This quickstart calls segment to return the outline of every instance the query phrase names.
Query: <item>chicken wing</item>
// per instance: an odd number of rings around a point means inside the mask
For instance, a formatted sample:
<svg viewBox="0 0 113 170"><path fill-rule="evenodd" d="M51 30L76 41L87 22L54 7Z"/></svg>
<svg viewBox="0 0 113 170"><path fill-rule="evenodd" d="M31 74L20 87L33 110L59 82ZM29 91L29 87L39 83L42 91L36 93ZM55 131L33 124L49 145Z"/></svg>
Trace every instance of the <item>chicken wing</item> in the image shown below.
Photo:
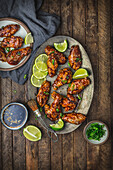
<svg viewBox="0 0 113 170"><path fill-rule="evenodd" d="M20 26L16 24L12 24L10 25L6 25L6 26L1 28L0 31L0 37L9 37L14 34L19 30Z"/></svg>
<svg viewBox="0 0 113 170"><path fill-rule="evenodd" d="M72 112L74 113L68 113L63 115L62 120L63 120L70 123L78 125L85 121L86 120L86 116L80 113L76 113Z"/></svg>
<svg viewBox="0 0 113 170"><path fill-rule="evenodd" d="M67 94L67 97L66 97L62 95L61 94L62 100L60 104L64 109L65 107L65 111L71 111L75 109L77 105L78 101L78 98L74 97L73 95ZM58 93L54 91L51 95L52 98L55 99L55 97Z"/></svg>
<svg viewBox="0 0 113 170"><path fill-rule="evenodd" d="M61 95L57 93L57 95L56 95L54 100L52 104L50 105L52 106L50 106L46 104L45 107L45 113L50 120L54 121L60 118L61 116L60 117L61 112L60 103L62 99Z"/></svg>
<svg viewBox="0 0 113 170"><path fill-rule="evenodd" d="M56 56L55 58L55 54L50 54L48 57L47 63L48 71L49 76L52 77L56 75L56 73L58 66L58 62Z"/></svg>
<svg viewBox="0 0 113 170"><path fill-rule="evenodd" d="M70 55L68 57L69 63L71 67L75 70L77 70L79 67L80 69L80 67L82 63L82 59L80 50L78 45L74 46L71 47Z"/></svg>
<svg viewBox="0 0 113 170"><path fill-rule="evenodd" d="M13 65L17 65L21 60L24 56L26 56L31 53L32 50L31 47L28 47L24 48L18 49L8 52L7 55L6 54L8 64Z"/></svg>
<svg viewBox="0 0 113 170"><path fill-rule="evenodd" d="M2 40L1 43L1 47L4 48L9 47L16 48L20 48L22 45L24 41L21 37L17 36L10 36L12 37L7 37Z"/></svg>
<svg viewBox="0 0 113 170"><path fill-rule="evenodd" d="M46 54L49 55L53 53L54 53L57 59L59 64L65 64L67 60L64 54L60 52L59 52L52 47L51 46L47 46L45 49Z"/></svg>
<svg viewBox="0 0 113 170"><path fill-rule="evenodd" d="M78 94L79 93L90 84L90 80L87 76L86 78L79 79L72 81L72 83L70 85L67 90L67 93L72 94Z"/></svg>
<svg viewBox="0 0 113 170"><path fill-rule="evenodd" d="M38 104L42 107L45 106L45 105L47 102L49 98L50 89L51 83L50 82L46 80L47 81L44 81L40 88L38 93L37 96L37 100Z"/></svg>
<svg viewBox="0 0 113 170"><path fill-rule="evenodd" d="M53 86L54 90L56 90L61 86L65 84L67 84L71 82L72 78L72 72L69 68L65 68L61 70L60 70L58 75L55 81L54 80Z"/></svg>
<svg viewBox="0 0 113 170"><path fill-rule="evenodd" d="M5 51L1 46L0 48L0 61L6 62L6 55Z"/></svg>

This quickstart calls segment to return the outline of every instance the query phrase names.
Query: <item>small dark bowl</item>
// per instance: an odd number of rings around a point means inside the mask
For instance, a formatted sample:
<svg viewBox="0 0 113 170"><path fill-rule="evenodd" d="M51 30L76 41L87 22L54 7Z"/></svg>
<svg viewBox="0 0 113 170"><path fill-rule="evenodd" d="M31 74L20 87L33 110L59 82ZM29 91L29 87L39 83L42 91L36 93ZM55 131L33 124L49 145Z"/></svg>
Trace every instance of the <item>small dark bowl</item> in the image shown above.
<svg viewBox="0 0 113 170"><path fill-rule="evenodd" d="M28 116L28 111L26 107L22 104L21 103L13 102L14 103L10 103L4 106L1 112L0 119L3 125L7 128L11 130L17 130L23 127L25 124L27 120ZM10 121L11 122L10 120L14 121L13 122L11 125ZM14 112L13 111L13 108L10 107L14 107ZM7 109L10 108L12 109L12 110ZM19 109L20 107L20 111ZM15 118L15 122L14 120Z"/></svg>
<svg viewBox="0 0 113 170"><path fill-rule="evenodd" d="M91 121L84 127L83 134L84 137L87 142L94 145L99 145L103 144L108 140L109 134L109 130L106 124L100 121L96 120L92 121ZM87 138L86 132L88 128L89 128L92 123L98 123L102 125L106 125L104 126L104 130L106 130L105 134L101 139L100 141L95 140L91 140Z"/></svg>

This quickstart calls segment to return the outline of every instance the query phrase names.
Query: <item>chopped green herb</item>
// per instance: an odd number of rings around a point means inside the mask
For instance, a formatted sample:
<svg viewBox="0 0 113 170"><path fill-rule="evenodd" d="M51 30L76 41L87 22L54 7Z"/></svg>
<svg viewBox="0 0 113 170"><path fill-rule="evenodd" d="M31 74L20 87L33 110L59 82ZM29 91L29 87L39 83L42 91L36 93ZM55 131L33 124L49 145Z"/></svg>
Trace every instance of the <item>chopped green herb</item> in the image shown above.
<svg viewBox="0 0 113 170"><path fill-rule="evenodd" d="M55 61L53 58L52 61L53 66Z"/></svg>
<svg viewBox="0 0 113 170"><path fill-rule="evenodd" d="M18 91L14 90L12 91L15 93Z"/></svg>
<svg viewBox="0 0 113 170"><path fill-rule="evenodd" d="M22 136L22 134L19 135Z"/></svg>
<svg viewBox="0 0 113 170"><path fill-rule="evenodd" d="M71 87L71 83L69 83L68 86Z"/></svg>
<svg viewBox="0 0 113 170"><path fill-rule="evenodd" d="M100 139L105 135L105 131L107 131L103 129L104 127L104 125L100 125L99 123L92 123L90 127L87 129L86 134L89 140L90 139L96 140L100 141Z"/></svg>
<svg viewBox="0 0 113 170"><path fill-rule="evenodd" d="M9 44L9 42L6 43Z"/></svg>
<svg viewBox="0 0 113 170"><path fill-rule="evenodd" d="M35 116L35 120L39 120L36 118Z"/></svg>
<svg viewBox="0 0 113 170"><path fill-rule="evenodd" d="M61 118L63 115L61 112L60 114Z"/></svg>
<svg viewBox="0 0 113 170"><path fill-rule="evenodd" d="M47 115L45 113L45 118L47 118Z"/></svg>
<svg viewBox="0 0 113 170"><path fill-rule="evenodd" d="M59 112L59 109L57 107L56 111Z"/></svg>
<svg viewBox="0 0 113 170"><path fill-rule="evenodd" d="M80 100L83 99L79 96L81 95L78 95L78 99Z"/></svg>
<svg viewBox="0 0 113 170"><path fill-rule="evenodd" d="M5 26L0 27L3 29L4 27Z"/></svg>
<svg viewBox="0 0 113 170"><path fill-rule="evenodd" d="M66 98L66 96L63 96L63 98Z"/></svg>
<svg viewBox="0 0 113 170"><path fill-rule="evenodd" d="M67 83L67 80L62 80L63 83Z"/></svg>
<svg viewBox="0 0 113 170"><path fill-rule="evenodd" d="M67 79L69 79L69 76L66 76Z"/></svg>
<svg viewBox="0 0 113 170"><path fill-rule="evenodd" d="M58 86L54 86L57 88L58 88Z"/></svg>
<svg viewBox="0 0 113 170"><path fill-rule="evenodd" d="M73 83L72 90L73 92L75 85Z"/></svg>
<svg viewBox="0 0 113 170"><path fill-rule="evenodd" d="M49 93L47 92L43 92L47 95L49 95Z"/></svg>
<svg viewBox="0 0 113 170"><path fill-rule="evenodd" d="M36 117L39 117L37 116L39 115L35 114Z"/></svg>
<svg viewBox="0 0 113 170"><path fill-rule="evenodd" d="M14 49L11 50L14 51Z"/></svg>
<svg viewBox="0 0 113 170"><path fill-rule="evenodd" d="M21 55L21 53L19 52L16 54Z"/></svg>
<svg viewBox="0 0 113 170"><path fill-rule="evenodd" d="M13 56L10 57L15 58Z"/></svg>
<svg viewBox="0 0 113 170"><path fill-rule="evenodd" d="M76 62L78 61L82 61L81 60L80 58L76 58Z"/></svg>
<svg viewBox="0 0 113 170"><path fill-rule="evenodd" d="M56 51L52 51L50 54L54 53Z"/></svg>
<svg viewBox="0 0 113 170"><path fill-rule="evenodd" d="M11 51L10 50L10 48L8 47L6 47L7 52Z"/></svg>
<svg viewBox="0 0 113 170"><path fill-rule="evenodd" d="M24 79L26 79L27 75L26 73L24 76Z"/></svg>
<svg viewBox="0 0 113 170"><path fill-rule="evenodd" d="M42 112L42 108L40 106L40 112Z"/></svg>
<svg viewBox="0 0 113 170"><path fill-rule="evenodd" d="M68 65L71 67L70 63L68 61Z"/></svg>

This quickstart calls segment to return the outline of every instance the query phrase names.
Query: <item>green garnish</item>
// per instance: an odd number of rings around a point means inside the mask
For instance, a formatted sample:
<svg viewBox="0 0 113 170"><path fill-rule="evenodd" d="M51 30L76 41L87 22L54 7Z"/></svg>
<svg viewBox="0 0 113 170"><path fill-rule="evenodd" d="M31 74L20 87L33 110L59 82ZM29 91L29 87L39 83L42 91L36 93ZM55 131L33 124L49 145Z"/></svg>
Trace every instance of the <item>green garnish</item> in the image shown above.
<svg viewBox="0 0 113 170"><path fill-rule="evenodd" d="M6 43L9 44L9 42Z"/></svg>
<svg viewBox="0 0 113 170"><path fill-rule="evenodd" d="M67 80L62 80L63 83L67 83Z"/></svg>
<svg viewBox="0 0 113 170"><path fill-rule="evenodd" d="M8 47L6 47L7 52L11 51L10 50L10 48Z"/></svg>
<svg viewBox="0 0 113 170"><path fill-rule="evenodd" d="M57 107L56 111L59 112L59 109Z"/></svg>
<svg viewBox="0 0 113 170"><path fill-rule="evenodd" d="M36 117L35 120L38 120Z"/></svg>
<svg viewBox="0 0 113 170"><path fill-rule="evenodd" d="M49 95L49 93L47 92L43 92L47 95Z"/></svg>
<svg viewBox="0 0 113 170"><path fill-rule="evenodd" d="M12 91L15 93L18 91L14 90Z"/></svg>
<svg viewBox="0 0 113 170"><path fill-rule="evenodd" d="M79 96L81 95L78 95L78 99L80 100L83 99Z"/></svg>
<svg viewBox="0 0 113 170"><path fill-rule="evenodd" d="M67 79L69 79L69 76L66 76Z"/></svg>
<svg viewBox="0 0 113 170"><path fill-rule="evenodd" d="M71 67L70 63L68 61L68 65Z"/></svg>
<svg viewBox="0 0 113 170"><path fill-rule="evenodd" d="M42 108L40 106L40 112L42 112Z"/></svg>
<svg viewBox="0 0 113 170"><path fill-rule="evenodd" d="M75 85L73 83L72 90L73 92Z"/></svg>
<svg viewBox="0 0 113 170"><path fill-rule="evenodd" d="M53 50L50 54L54 53L54 52Z"/></svg>
<svg viewBox="0 0 113 170"><path fill-rule="evenodd" d="M57 88L58 88L58 86L54 86Z"/></svg>
<svg viewBox="0 0 113 170"><path fill-rule="evenodd" d="M11 50L14 51L14 49Z"/></svg>
<svg viewBox="0 0 113 170"><path fill-rule="evenodd" d="M26 79L27 75L26 73L24 76L24 79Z"/></svg>
<svg viewBox="0 0 113 170"><path fill-rule="evenodd" d="M60 114L61 118L63 115L61 112Z"/></svg>
<svg viewBox="0 0 113 170"><path fill-rule="evenodd" d="M68 86L71 87L71 83L69 83Z"/></svg>
<svg viewBox="0 0 113 170"><path fill-rule="evenodd" d="M0 27L3 28L4 28L4 26Z"/></svg>
<svg viewBox="0 0 113 170"><path fill-rule="evenodd" d="M19 52L16 54L21 55L21 53Z"/></svg>
<svg viewBox="0 0 113 170"><path fill-rule="evenodd" d="M52 61L53 66L55 61L53 58Z"/></svg>
<svg viewBox="0 0 113 170"><path fill-rule="evenodd" d="M104 125L100 125L99 123L92 123L90 127L87 129L86 134L89 140L90 139L96 140L100 141L100 139L105 135L105 131L107 131L103 129Z"/></svg>
<svg viewBox="0 0 113 170"><path fill-rule="evenodd" d="M13 58L14 58L14 56L10 56Z"/></svg>
<svg viewBox="0 0 113 170"><path fill-rule="evenodd" d="M80 58L76 58L76 62L78 61L82 61L81 60Z"/></svg>
<svg viewBox="0 0 113 170"><path fill-rule="evenodd" d="M45 113L45 118L47 118L47 115Z"/></svg>
<svg viewBox="0 0 113 170"><path fill-rule="evenodd" d="M19 135L22 136L22 134Z"/></svg>

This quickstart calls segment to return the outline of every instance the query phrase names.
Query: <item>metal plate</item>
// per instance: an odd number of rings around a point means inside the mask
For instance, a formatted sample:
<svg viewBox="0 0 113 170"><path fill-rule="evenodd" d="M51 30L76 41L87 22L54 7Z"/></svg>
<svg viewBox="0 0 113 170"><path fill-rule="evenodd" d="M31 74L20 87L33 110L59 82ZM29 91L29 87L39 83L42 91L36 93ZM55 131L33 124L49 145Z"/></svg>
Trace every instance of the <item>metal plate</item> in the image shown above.
<svg viewBox="0 0 113 170"><path fill-rule="evenodd" d="M86 68L90 73L89 77L91 80L91 84L85 89L83 93L82 100L79 107L77 112L82 113L86 115L87 115L89 109L92 101L94 89L94 79L92 67L88 56L85 50L81 44L79 42L72 38L68 36L56 36L49 39L43 44L41 45L36 54L33 63L31 64L31 68L29 74L29 91L30 99L36 98L36 88L31 85L30 78L32 74L32 68L34 64L35 60L35 59L39 54L44 53L45 53L44 50L47 45L53 46L54 42L62 42L66 39L68 43L68 48L65 53L64 53L66 57L68 57L70 52L70 49L72 45L79 45L82 56L82 68ZM65 123L65 127L62 130L57 132L57 134L64 134L69 133L73 131L79 127L80 125L71 124L69 123ZM59 93L65 95L67 95L67 89L68 85L65 85L61 87L56 91ZM60 69L67 67L69 67L68 65L68 61L63 65L59 65L57 73L58 74ZM42 116L46 123L49 125L52 122L49 119L45 118L44 114L44 112ZM49 82L50 80L52 85L55 79L56 79L57 75L52 78L51 79L48 75L47 78L47 79ZM53 101L53 100L50 96L48 103L52 103ZM51 90L51 94L53 90L53 88L52 87ZM74 70L72 68L72 70L74 74Z"/></svg>

